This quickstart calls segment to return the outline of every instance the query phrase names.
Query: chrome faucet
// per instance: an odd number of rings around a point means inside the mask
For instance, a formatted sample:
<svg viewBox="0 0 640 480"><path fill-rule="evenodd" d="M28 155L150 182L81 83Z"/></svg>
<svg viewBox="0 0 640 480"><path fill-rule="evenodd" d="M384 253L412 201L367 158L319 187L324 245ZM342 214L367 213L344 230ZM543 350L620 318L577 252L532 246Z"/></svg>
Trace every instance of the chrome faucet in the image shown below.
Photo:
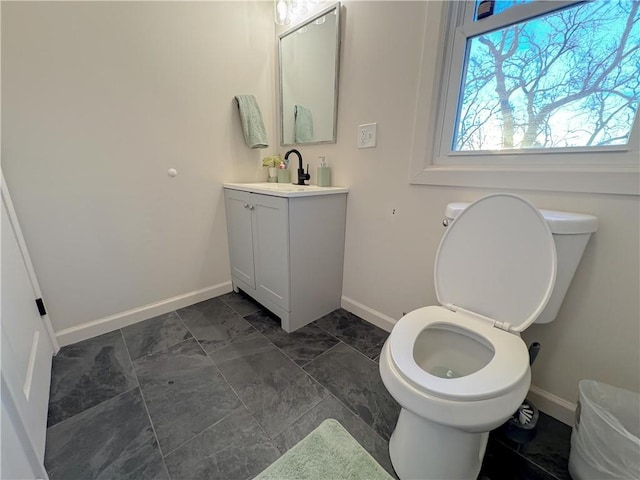
<svg viewBox="0 0 640 480"><path fill-rule="evenodd" d="M303 164L302 156L299 151L295 149L292 149L285 153L285 160L288 160L289 155L293 153L297 155L299 163L299 168L297 169L298 175L298 180L297 185L306 185L305 181L310 179L309 169L309 165L307 163L307 172L304 171Z"/></svg>

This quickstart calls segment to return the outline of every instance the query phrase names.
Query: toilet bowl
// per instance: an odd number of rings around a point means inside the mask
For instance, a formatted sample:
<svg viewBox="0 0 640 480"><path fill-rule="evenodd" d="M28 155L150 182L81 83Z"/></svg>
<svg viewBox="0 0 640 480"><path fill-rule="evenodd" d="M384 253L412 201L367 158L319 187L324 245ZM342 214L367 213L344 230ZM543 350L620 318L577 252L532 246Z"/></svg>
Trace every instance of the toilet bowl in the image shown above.
<svg viewBox="0 0 640 480"><path fill-rule="evenodd" d="M503 424L519 406L525 397L530 385L530 374L527 349L523 341L517 336L491 326L487 322L470 317L460 318L460 312L453 312L443 307L429 306L410 312L397 325L397 335L390 336L383 348L380 358L380 372L385 386L402 407L398 422L390 440L390 454L394 468L400 479L475 479L480 469L489 431ZM392 355L392 350L407 354Z"/></svg>
<svg viewBox="0 0 640 480"><path fill-rule="evenodd" d="M390 455L394 468L401 479L475 479L479 473L488 438L488 432L505 422L524 400L531 381L528 349L518 334L532 324L545 308L554 290L558 264L554 239L548 222L536 208L522 198L507 194L495 194L483 198L460 211L443 236L436 257L434 271L436 295L441 305L423 307L411 312L398 321L384 345L380 358L380 372L383 383L402 408L389 445ZM587 230L594 231L597 223L592 221Z"/></svg>

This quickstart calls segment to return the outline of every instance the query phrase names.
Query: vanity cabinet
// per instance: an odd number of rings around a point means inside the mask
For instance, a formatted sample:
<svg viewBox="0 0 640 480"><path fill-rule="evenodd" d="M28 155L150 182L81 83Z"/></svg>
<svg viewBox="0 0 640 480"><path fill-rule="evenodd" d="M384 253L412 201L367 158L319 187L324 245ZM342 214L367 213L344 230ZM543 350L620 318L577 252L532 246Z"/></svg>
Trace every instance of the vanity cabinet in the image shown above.
<svg viewBox="0 0 640 480"><path fill-rule="evenodd" d="M289 333L340 307L342 287L346 207L346 193L297 196L272 195L232 188L225 184L225 198L231 274L234 291L242 290L279 317L283 329Z"/></svg>
<svg viewBox="0 0 640 480"><path fill-rule="evenodd" d="M289 302L288 210L287 199L264 195L258 195L246 192L227 190L226 198L228 235L231 270L234 287L248 287L248 293L274 304L283 309L287 309Z"/></svg>

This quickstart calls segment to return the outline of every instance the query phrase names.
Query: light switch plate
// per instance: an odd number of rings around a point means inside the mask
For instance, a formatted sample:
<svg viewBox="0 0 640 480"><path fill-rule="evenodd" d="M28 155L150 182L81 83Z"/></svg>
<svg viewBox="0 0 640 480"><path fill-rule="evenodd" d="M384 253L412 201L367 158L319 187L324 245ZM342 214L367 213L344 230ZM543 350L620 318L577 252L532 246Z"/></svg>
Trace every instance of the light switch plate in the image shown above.
<svg viewBox="0 0 640 480"><path fill-rule="evenodd" d="M359 125L358 130L357 144L358 148L372 148L376 147L376 143L377 123L370 123L368 124Z"/></svg>

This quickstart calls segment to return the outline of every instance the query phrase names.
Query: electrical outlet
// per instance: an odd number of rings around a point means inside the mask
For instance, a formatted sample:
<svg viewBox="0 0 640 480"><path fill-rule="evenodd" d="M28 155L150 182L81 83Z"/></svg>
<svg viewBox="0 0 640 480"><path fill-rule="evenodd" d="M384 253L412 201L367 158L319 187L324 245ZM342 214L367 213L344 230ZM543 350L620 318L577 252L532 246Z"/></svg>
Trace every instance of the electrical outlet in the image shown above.
<svg viewBox="0 0 640 480"><path fill-rule="evenodd" d="M358 130L357 144L358 148L372 148L376 147L376 143L377 123L371 123L367 124L359 125Z"/></svg>

